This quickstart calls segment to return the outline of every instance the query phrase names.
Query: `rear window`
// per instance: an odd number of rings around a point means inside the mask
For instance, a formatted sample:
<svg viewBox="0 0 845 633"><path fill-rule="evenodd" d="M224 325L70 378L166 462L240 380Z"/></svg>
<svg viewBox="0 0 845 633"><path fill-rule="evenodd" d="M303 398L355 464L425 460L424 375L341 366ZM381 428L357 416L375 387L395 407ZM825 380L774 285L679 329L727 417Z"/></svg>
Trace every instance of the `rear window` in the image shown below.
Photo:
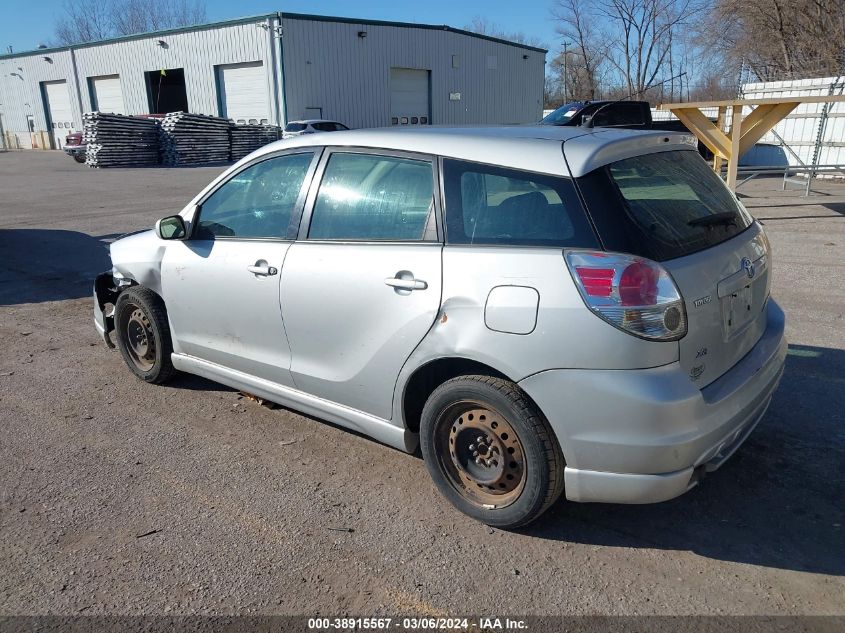
<svg viewBox="0 0 845 633"><path fill-rule="evenodd" d="M597 241L579 202L571 179L475 163L446 159L444 163L444 178L446 207L447 242L455 244L471 244L597 247Z"/></svg>
<svg viewBox="0 0 845 633"><path fill-rule="evenodd" d="M330 132L348 130L348 128L340 123L327 121L329 122L323 122L313 123L311 126L319 131Z"/></svg>
<svg viewBox="0 0 845 633"><path fill-rule="evenodd" d="M660 261L681 257L710 247L734 237L749 227L754 220L697 152L680 150L637 156L612 163L579 180L590 212L606 247L610 250L628 252Z"/></svg>

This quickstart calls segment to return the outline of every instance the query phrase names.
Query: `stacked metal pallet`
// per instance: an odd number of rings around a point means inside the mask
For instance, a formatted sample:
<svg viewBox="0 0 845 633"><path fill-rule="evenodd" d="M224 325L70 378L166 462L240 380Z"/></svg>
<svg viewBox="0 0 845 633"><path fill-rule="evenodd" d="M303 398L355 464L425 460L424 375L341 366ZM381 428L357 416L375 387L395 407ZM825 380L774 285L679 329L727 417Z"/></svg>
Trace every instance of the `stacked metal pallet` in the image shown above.
<svg viewBox="0 0 845 633"><path fill-rule="evenodd" d="M228 162L230 153L229 121L218 117L180 112L167 113L161 124L162 136L161 140L162 162L170 166L205 164Z"/></svg>
<svg viewBox="0 0 845 633"><path fill-rule="evenodd" d="M281 129L279 126L262 124L242 124L240 125L231 125L230 129L231 149L231 153L230 157L232 161L237 161L259 148L269 143L281 139Z"/></svg>
<svg viewBox="0 0 845 633"><path fill-rule="evenodd" d="M157 165L160 159L158 122L151 119L99 112L91 112L83 115L83 142L86 146L86 164L93 168L124 166L138 166Z"/></svg>

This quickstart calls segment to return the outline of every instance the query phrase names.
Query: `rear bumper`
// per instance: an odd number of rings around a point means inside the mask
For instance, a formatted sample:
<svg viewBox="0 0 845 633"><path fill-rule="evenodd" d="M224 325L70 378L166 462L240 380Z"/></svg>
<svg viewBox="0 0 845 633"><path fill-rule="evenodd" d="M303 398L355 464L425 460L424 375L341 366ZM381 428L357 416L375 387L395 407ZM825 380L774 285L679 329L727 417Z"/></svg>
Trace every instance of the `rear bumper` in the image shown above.
<svg viewBox="0 0 845 633"><path fill-rule="evenodd" d="M531 396L548 418L560 442L567 464L565 472L566 497L575 501L626 503L653 503L676 497L697 484L702 473L717 469L740 446L763 416L782 375L787 347L784 335L784 316L778 305L770 299L767 306L767 329L755 347L729 371L713 383L700 390L693 385L678 363L643 370L553 370L534 375L520 382L520 386Z"/></svg>

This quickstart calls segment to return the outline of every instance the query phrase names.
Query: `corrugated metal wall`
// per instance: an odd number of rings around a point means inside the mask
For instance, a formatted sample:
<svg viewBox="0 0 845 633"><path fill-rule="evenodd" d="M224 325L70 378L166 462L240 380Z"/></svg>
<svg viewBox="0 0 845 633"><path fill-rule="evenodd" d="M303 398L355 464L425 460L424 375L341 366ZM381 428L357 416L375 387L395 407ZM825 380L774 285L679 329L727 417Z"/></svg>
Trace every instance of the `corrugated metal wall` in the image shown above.
<svg viewBox="0 0 845 633"><path fill-rule="evenodd" d="M79 96L74 80L71 55L69 51L57 51L0 60L0 113L2 113L4 130L12 140L11 147L19 146L25 148L32 146L27 124L27 115L33 115L36 130L47 130L47 123L44 102L41 92L41 82L47 81L66 80L73 110L75 125L81 125L81 113L79 109ZM46 55L51 61L43 60Z"/></svg>
<svg viewBox="0 0 845 633"><path fill-rule="evenodd" d="M0 105L5 131L18 135L24 147L28 147L29 137L26 122L26 114L34 115L37 129L46 129L44 103L39 91L39 82L60 79L67 80L74 112L74 125L81 130L82 113L92 109L88 77L119 74L126 114L141 114L150 112L144 72L172 68L184 68L187 97L190 111L218 116L219 112L215 65L262 60L265 69L267 100L271 105L271 120L276 121L277 102L273 94L273 69L271 46L277 45L263 25L269 25L265 18L253 22L231 25L221 25L185 32L156 35L76 48L71 51L46 51L0 60ZM71 54L75 55L80 86L75 85ZM158 44L159 39L165 42L166 48ZM44 61L46 55L53 63Z"/></svg>
<svg viewBox="0 0 845 633"><path fill-rule="evenodd" d="M215 66L240 62L264 61L265 69L270 67L265 61L268 55L268 32L259 26L267 21L255 22L202 30L78 49L77 58L80 79L103 74L120 74L126 109L129 114L145 113L150 111L144 72L172 68L184 68L188 104L191 112L214 115L219 115L219 109L215 72ZM270 75L268 70L265 88L270 102ZM91 107L89 95L85 94L84 105L87 112ZM156 44L159 38L166 43L166 48Z"/></svg>
<svg viewBox="0 0 845 633"><path fill-rule="evenodd" d="M82 114L92 109L88 78L118 74L127 115L150 112L145 72L183 67L189 110L199 113L219 115L219 97L215 67L221 64L262 61L273 123L304 117L306 107L320 107L325 118L335 118L355 128L389 125L390 67L431 70L431 111L433 124L513 124L537 122L541 114L545 53L444 29L388 24L359 23L286 14L280 43L276 16L265 16L193 28L130 37L60 50L51 49L0 57L0 112L5 130L12 138L12 146L30 147L26 115L33 115L36 130L47 130L44 102L40 89L41 81L66 80L70 92L75 130L82 129ZM280 45L284 52L283 69L279 68Z"/></svg>
<svg viewBox="0 0 845 633"><path fill-rule="evenodd" d="M781 139L797 156L785 150L786 158L791 165L812 163L824 103L806 103L800 105L773 129L781 138L770 132L760 142L781 145ZM825 96L830 94L845 95L845 76L823 78L747 84L743 85L742 98L750 99L765 98L775 98L787 96ZM828 107L828 117L823 131L818 160L819 165L845 165L845 103L836 103Z"/></svg>
<svg viewBox="0 0 845 633"><path fill-rule="evenodd" d="M307 108L320 107L324 118L337 119L352 127L377 127L389 125L390 67L424 69L431 70L431 111L433 124L515 124L536 122L541 116L545 56L541 52L482 39L450 31L408 27L323 21L282 16L286 105L288 121L305 117ZM450 100L450 93L460 93L460 100ZM366 37L359 37L358 31L366 32Z"/></svg>

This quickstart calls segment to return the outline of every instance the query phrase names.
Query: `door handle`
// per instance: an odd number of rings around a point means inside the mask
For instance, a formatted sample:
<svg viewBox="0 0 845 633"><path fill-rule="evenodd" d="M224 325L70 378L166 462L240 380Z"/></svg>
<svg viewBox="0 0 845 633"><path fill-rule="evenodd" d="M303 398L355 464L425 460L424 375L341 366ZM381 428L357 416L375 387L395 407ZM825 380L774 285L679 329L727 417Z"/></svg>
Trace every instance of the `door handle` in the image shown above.
<svg viewBox="0 0 845 633"><path fill-rule="evenodd" d="M426 281L415 279L387 278L383 282L387 285L402 290L423 290L427 289L428 285Z"/></svg>
<svg viewBox="0 0 845 633"><path fill-rule="evenodd" d="M265 264L261 266L257 261L255 265L247 266L247 270L255 275L270 276L276 275L278 273L278 269L275 267L269 266Z"/></svg>

